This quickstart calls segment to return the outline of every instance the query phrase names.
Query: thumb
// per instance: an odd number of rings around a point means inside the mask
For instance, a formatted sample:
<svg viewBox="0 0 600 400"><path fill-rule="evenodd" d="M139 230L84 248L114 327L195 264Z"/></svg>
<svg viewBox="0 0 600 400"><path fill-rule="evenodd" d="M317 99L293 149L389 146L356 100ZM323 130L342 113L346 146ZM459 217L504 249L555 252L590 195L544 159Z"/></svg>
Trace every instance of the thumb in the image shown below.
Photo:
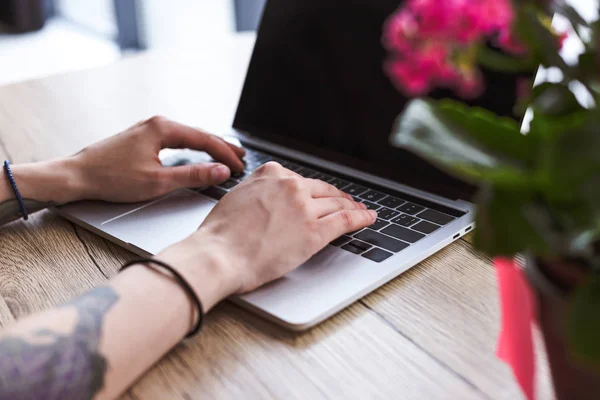
<svg viewBox="0 0 600 400"><path fill-rule="evenodd" d="M167 177L177 189L182 188L189 188L215 185L224 182L229 178L231 173L229 168L223 164L215 163L207 163L203 164L195 164L183 166L172 167L166 168Z"/></svg>

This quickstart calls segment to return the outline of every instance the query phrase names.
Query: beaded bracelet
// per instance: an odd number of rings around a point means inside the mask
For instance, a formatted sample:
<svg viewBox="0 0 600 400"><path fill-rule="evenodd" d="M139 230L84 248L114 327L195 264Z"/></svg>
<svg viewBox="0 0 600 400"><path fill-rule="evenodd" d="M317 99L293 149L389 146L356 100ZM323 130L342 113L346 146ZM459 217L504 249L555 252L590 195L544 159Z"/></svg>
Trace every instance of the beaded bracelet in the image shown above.
<svg viewBox="0 0 600 400"><path fill-rule="evenodd" d="M10 167L10 161L6 160L4 163L4 168L8 177L9 181L17 200L18 200L20 210L24 220L28 220L28 213L24 203L24 201L19 191Z"/></svg>
<svg viewBox="0 0 600 400"><path fill-rule="evenodd" d="M158 266L169 271L182 288L189 296L193 301L198 313L198 318L195 324L188 334L184 337L189 338L197 334L201 329L204 318L204 310L201 302L198 296L195 292L192 287L177 270L166 263L152 258L142 259L134 260L125 264L120 270L121 271L136 264L150 264Z"/></svg>

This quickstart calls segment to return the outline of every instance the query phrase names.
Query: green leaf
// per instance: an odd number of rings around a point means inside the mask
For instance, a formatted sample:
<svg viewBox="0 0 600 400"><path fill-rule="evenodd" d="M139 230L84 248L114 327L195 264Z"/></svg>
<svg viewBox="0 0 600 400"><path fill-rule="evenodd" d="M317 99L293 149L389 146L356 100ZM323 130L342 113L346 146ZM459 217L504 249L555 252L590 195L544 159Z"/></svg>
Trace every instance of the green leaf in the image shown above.
<svg viewBox="0 0 600 400"><path fill-rule="evenodd" d="M565 62L560 54L557 38L547 27L543 25L540 19L540 10L530 4L516 8L517 14L517 21L515 25L515 29L519 37L527 46L532 54L532 58L540 64L546 67L550 67L554 66L560 68L565 75L570 78L573 72L566 62Z"/></svg>
<svg viewBox="0 0 600 400"><path fill-rule="evenodd" d="M580 179L585 179L589 177L597 178L600 174L600 114L598 110L590 111L586 110L579 113L570 114L571 119L555 118L550 119L547 124L559 125L552 128L560 131L554 142L552 171L556 181L563 180L571 180L575 183Z"/></svg>
<svg viewBox="0 0 600 400"><path fill-rule="evenodd" d="M590 83L597 82L600 74L600 68L598 64L598 55L594 52L588 51L580 54L578 61L579 70L578 79L585 83L592 84Z"/></svg>
<svg viewBox="0 0 600 400"><path fill-rule="evenodd" d="M477 200L476 230L474 240L475 246L491 256L511 256L529 249L538 254L547 254L551 252L550 247L536 228L527 217L527 208L538 207L533 201L533 193L516 192L508 188L504 189L487 185L479 192Z"/></svg>
<svg viewBox="0 0 600 400"><path fill-rule="evenodd" d="M569 341L573 355L583 360L600 367L600 342L597 337L600 331L600 277L595 275L587 283L576 292L571 302L570 307L567 325L567 337Z"/></svg>
<svg viewBox="0 0 600 400"><path fill-rule="evenodd" d="M564 134L580 129L584 126L588 117L588 111L582 107L580 110L563 115L553 115L538 113L534 112L534 117L530 124L530 131L528 136L542 138L547 141L554 142Z"/></svg>
<svg viewBox="0 0 600 400"><path fill-rule="evenodd" d="M396 122L391 140L394 145L406 148L445 168L449 168L478 179L486 172L496 169L495 176L520 175L526 163L533 158L531 151L531 141L520 133L519 125L512 119L498 117L489 111L480 108L470 107L452 100L435 101L431 100L413 100Z"/></svg>
<svg viewBox="0 0 600 400"><path fill-rule="evenodd" d="M534 87L532 94L532 105L533 109L537 114L558 116L568 114L577 111L584 110L569 87L561 83L544 82L544 83Z"/></svg>
<svg viewBox="0 0 600 400"><path fill-rule="evenodd" d="M582 167L580 161L585 160L578 153L583 147L581 155L591 154L593 163L595 158L595 146L589 137L582 140L581 132L584 128L589 118L589 111L582 108L580 110L562 115L545 115L534 111L534 117L530 125L529 137L537 143L537 154L538 158L535 163L534 174L538 187L548 201L568 208L578 203L577 210L581 209L581 182L577 178ZM590 160L586 156L585 163Z"/></svg>
<svg viewBox="0 0 600 400"><path fill-rule="evenodd" d="M538 65L534 63L532 59L520 57L520 58L507 55L494 50L486 46L481 46L478 55L478 60L479 64L492 71L512 73L523 73L535 71L538 67Z"/></svg>

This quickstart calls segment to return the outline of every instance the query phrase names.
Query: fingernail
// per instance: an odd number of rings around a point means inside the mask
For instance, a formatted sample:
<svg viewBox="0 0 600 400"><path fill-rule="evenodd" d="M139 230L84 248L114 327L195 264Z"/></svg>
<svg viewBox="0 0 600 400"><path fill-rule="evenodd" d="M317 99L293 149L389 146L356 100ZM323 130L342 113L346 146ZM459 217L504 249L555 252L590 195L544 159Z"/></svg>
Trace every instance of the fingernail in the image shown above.
<svg viewBox="0 0 600 400"><path fill-rule="evenodd" d="M374 210L370 210L370 213L374 221L375 220L376 220L378 216L377 212Z"/></svg>
<svg viewBox="0 0 600 400"><path fill-rule="evenodd" d="M228 167L221 165L220 166L216 166L211 169L211 177L213 181L222 181L228 178L230 174L230 171Z"/></svg>
<svg viewBox="0 0 600 400"><path fill-rule="evenodd" d="M354 200L352 196L350 194L344 193L349 200Z"/></svg>
<svg viewBox="0 0 600 400"><path fill-rule="evenodd" d="M363 209L367 209L367 205L363 203L358 203L361 208Z"/></svg>

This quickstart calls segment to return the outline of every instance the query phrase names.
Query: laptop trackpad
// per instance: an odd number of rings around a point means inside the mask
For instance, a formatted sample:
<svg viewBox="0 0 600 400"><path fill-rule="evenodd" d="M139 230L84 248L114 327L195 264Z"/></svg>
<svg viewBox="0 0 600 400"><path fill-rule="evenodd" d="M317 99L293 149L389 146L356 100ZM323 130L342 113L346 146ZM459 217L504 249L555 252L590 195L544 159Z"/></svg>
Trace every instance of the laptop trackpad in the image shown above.
<svg viewBox="0 0 600 400"><path fill-rule="evenodd" d="M110 220L102 224L102 230L119 239L135 246L152 254L156 254L170 245L182 240L197 230L199 226L214 207L216 203L197 193L186 190L177 192L167 197L156 201L135 211Z"/></svg>

